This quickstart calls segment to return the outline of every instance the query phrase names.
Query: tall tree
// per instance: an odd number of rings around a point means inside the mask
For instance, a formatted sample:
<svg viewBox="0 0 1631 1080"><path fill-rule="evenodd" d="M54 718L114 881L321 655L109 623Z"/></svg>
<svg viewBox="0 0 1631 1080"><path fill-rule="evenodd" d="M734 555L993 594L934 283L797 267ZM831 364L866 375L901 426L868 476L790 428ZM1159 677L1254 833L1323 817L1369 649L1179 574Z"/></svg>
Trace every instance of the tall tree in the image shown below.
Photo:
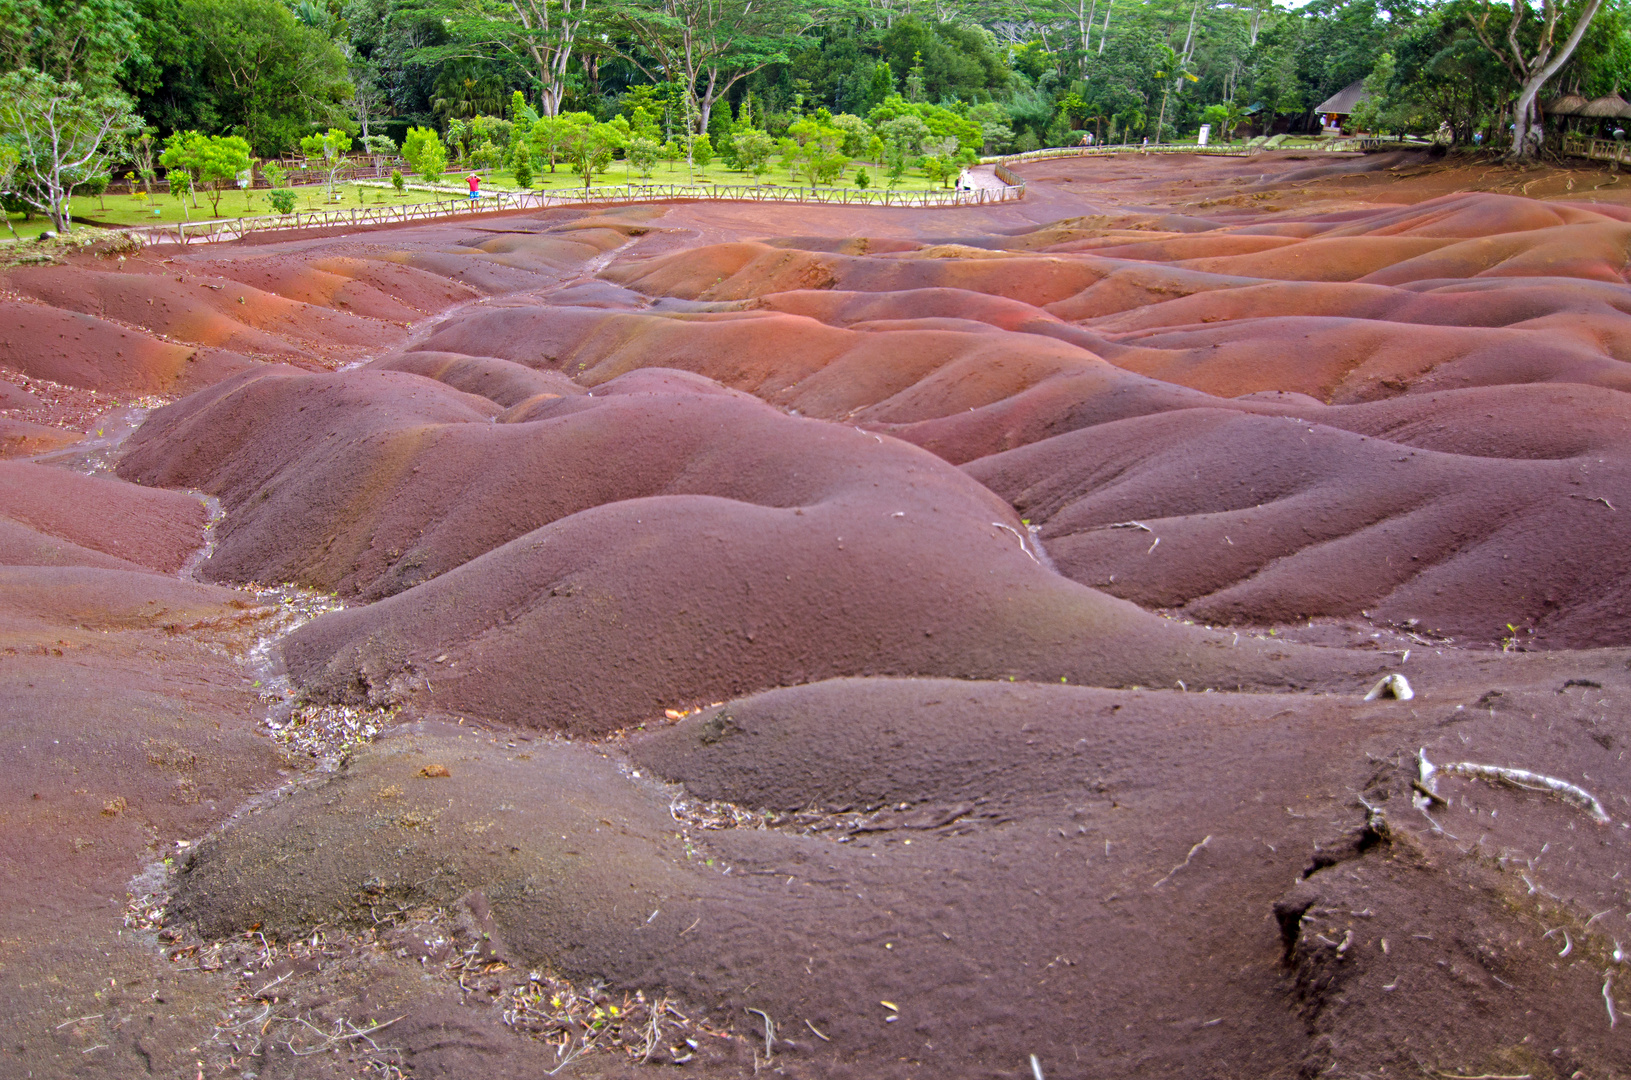
<svg viewBox="0 0 1631 1080"><path fill-rule="evenodd" d="M140 16L130 0L0 0L0 71L37 70L64 82L76 82L87 94L96 95L115 88L117 69L138 49Z"/></svg>
<svg viewBox="0 0 1631 1080"><path fill-rule="evenodd" d="M1512 0L1504 41L1498 43L1489 25L1495 9L1485 0L1482 10L1472 21L1480 41L1506 65L1520 87L1513 105L1514 137L1508 160L1529 161L1538 157L1544 140L1537 99L1540 90L1569 60L1601 6L1603 0L1579 0L1574 5L1574 27L1560 47L1556 43L1560 21L1564 18L1566 5L1555 0L1542 0L1538 35L1532 46L1520 41L1532 10L1526 0Z"/></svg>
<svg viewBox="0 0 1631 1080"><path fill-rule="evenodd" d="M72 227L68 201L73 186L95 175L105 176L122 151L125 140L141 126L124 95L111 91L89 95L77 84L37 71L15 71L0 78L0 133L19 150L18 179L12 186L16 194L48 215L59 230L66 232Z"/></svg>
<svg viewBox="0 0 1631 1080"><path fill-rule="evenodd" d="M627 33L631 46L623 55L655 82L674 80L689 89L699 131L706 131L714 107L740 80L774 63L787 62L787 44L821 20L823 9L819 0L628 0L618 11L615 24Z"/></svg>
<svg viewBox="0 0 1631 1080"><path fill-rule="evenodd" d="M315 126L346 122L353 91L343 54L321 30L303 24L278 0L184 0L181 14L187 25L209 30L199 34L202 46L201 78L208 84L219 120L247 139L258 156L272 157L291 149L300 136Z"/></svg>
<svg viewBox="0 0 1631 1080"><path fill-rule="evenodd" d="M541 115L558 116L568 89L568 74L590 11L589 0L451 0L446 17L456 41L433 51L451 57L485 57L489 51L501 53L520 63L537 82Z"/></svg>

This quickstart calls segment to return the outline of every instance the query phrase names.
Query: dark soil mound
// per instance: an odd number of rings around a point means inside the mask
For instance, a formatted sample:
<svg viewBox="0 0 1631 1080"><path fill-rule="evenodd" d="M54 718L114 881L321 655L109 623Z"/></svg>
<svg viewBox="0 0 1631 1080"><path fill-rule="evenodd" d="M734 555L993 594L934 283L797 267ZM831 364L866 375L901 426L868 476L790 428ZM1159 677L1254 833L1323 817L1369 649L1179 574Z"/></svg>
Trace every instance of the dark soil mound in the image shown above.
<svg viewBox="0 0 1631 1080"><path fill-rule="evenodd" d="M1619 1037L1627 857L1627 562L1631 210L1460 187L1567 194L1575 177L1386 154L1121 157L1030 162L1024 201L953 211L752 202L506 214L418 228L176 250L11 271L0 321L1 430L86 441L0 473L0 714L13 738L0 805L0 1073L37 1076L630 1077L673 1061L704 1077L1000 1077L1621 1076L1631 1067ZM120 425L156 408L122 447Z"/></svg>

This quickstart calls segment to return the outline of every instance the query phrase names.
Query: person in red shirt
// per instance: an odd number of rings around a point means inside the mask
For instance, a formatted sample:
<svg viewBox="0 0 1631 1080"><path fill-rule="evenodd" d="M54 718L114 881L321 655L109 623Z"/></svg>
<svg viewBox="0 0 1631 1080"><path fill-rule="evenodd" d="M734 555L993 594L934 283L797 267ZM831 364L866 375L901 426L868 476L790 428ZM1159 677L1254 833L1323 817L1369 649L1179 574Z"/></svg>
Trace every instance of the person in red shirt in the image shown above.
<svg viewBox="0 0 1631 1080"><path fill-rule="evenodd" d="M473 201L479 199L479 185L481 179L477 173L473 173L468 176L467 180L469 188L469 198Z"/></svg>

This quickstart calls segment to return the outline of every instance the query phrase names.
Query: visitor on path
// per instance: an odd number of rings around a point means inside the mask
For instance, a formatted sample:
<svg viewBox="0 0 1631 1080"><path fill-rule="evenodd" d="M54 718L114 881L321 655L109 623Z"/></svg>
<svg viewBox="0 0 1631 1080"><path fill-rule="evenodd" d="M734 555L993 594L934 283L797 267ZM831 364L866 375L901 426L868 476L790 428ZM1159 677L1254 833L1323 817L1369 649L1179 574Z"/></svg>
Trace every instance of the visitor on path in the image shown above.
<svg viewBox="0 0 1631 1080"><path fill-rule="evenodd" d="M473 173L467 177L467 181L469 188L469 199L473 201L478 200L480 196L479 187L481 180L480 175Z"/></svg>

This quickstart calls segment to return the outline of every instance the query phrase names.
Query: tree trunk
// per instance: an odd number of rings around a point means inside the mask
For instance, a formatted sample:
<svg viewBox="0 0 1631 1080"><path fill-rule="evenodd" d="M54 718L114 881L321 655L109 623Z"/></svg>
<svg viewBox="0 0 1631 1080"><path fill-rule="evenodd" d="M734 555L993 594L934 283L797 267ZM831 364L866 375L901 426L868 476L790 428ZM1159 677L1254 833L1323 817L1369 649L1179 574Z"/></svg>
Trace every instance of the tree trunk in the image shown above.
<svg viewBox="0 0 1631 1080"><path fill-rule="evenodd" d="M1522 90L1513 107L1513 145L1508 155L1510 160L1532 160L1538 157L1543 143L1544 131L1540 121L1537 99L1540 85L1532 79Z"/></svg>
<svg viewBox="0 0 1631 1080"><path fill-rule="evenodd" d="M1544 141L1544 132L1540 124L1536 100L1541 89L1571 57L1601 5L1602 0L1586 0L1566 41L1554 53L1552 44L1557 22L1561 14L1560 8L1550 1L1545 4L1540 44L1532 56L1525 56L1518 37L1522 17L1528 10L1522 0L1513 0L1513 9L1507 35L1508 51L1501 50L1489 36L1487 30L1488 13L1472 22L1474 29L1483 45L1504 62L1520 85L1520 91L1513 105L1513 144L1505 159L1510 162L1531 162L1538 156Z"/></svg>

